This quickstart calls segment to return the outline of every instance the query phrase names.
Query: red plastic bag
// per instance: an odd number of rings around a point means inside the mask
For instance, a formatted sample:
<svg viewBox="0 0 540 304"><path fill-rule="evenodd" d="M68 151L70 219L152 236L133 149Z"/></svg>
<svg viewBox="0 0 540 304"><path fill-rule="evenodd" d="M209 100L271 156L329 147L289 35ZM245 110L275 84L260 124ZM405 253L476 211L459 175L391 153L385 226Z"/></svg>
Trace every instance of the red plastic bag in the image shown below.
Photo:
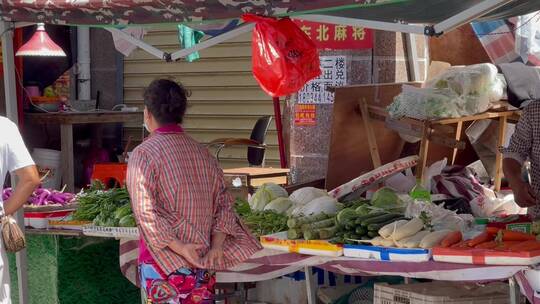
<svg viewBox="0 0 540 304"><path fill-rule="evenodd" d="M252 56L253 74L263 90L272 97L286 96L297 92L310 80L320 75L319 55L315 44L297 25L288 18L277 19L249 14L245 14L242 19L247 22L257 22L252 34Z"/></svg>

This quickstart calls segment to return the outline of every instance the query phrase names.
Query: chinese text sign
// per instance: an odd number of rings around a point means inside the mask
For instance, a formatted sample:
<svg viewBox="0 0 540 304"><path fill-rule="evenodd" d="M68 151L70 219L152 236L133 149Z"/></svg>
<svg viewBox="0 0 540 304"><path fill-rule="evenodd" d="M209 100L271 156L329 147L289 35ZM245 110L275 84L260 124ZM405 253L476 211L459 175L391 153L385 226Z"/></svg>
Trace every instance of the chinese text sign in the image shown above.
<svg viewBox="0 0 540 304"><path fill-rule="evenodd" d="M321 74L320 76L308 82L297 94L297 103L302 104L329 104L333 103L335 93L327 91L327 87L332 87L343 86L347 84L347 71L346 56L320 56Z"/></svg>

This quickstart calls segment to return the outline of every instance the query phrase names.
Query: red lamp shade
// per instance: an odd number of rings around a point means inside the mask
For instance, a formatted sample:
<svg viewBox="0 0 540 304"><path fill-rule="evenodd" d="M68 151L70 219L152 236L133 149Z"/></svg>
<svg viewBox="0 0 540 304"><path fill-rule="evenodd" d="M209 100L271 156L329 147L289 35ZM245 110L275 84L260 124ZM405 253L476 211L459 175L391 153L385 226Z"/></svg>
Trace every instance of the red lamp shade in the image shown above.
<svg viewBox="0 0 540 304"><path fill-rule="evenodd" d="M45 30L43 23L38 24L36 32L33 35L24 45L22 45L16 53L16 56L38 56L61 57L65 57L66 55L62 48L55 43L49 36Z"/></svg>

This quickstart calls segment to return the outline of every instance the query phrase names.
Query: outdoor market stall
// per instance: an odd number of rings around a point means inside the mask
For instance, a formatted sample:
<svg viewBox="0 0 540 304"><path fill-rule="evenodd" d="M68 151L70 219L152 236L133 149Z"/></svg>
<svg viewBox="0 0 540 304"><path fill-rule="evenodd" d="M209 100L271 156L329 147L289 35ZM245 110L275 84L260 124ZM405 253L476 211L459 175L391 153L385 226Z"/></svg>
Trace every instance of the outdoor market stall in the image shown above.
<svg viewBox="0 0 540 304"><path fill-rule="evenodd" d="M26 22L41 22L57 24L75 24L121 26L128 24L150 24L154 22L196 22L217 19L237 18L244 11L269 15L292 16L299 19L347 25L364 26L371 28L434 36L474 20L484 18L498 18L516 15L540 9L540 3L535 1L485 0L470 0L451 4L438 1L386 1L379 3L371 1L368 5L351 1L337 1L285 2L272 5L249 1L240 5L194 1L177 6L154 2L144 7L137 3L105 4L100 1L89 1L84 4L56 3L35 1L28 3L1 3L0 14L4 20L1 25L6 94L6 105L8 116L16 122L19 116L17 112L12 37L11 29L16 25L24 26ZM255 258L249 263L240 266L241 271L230 270L217 277L224 281L233 280L233 274L239 272L247 279L256 280L252 273L269 273L264 278L272 276L278 277L286 273L317 265L326 269L343 273L356 274L395 274L436 279L464 279L455 273L486 273L494 276L478 277L474 280L487 280L508 278L525 269L522 265L514 266L462 266L437 262L409 263L377 262L348 258L309 258L296 254L274 254L270 252L263 252L266 256ZM177 60L194 52L251 30L254 26L248 23L222 35L205 41L193 47L170 54L161 51L127 35L122 37L166 61ZM24 269L25 259L23 253L18 255L21 303L27 303ZM356 180L330 193L332 198L342 198L344 189L358 191L363 185ZM413 166L417 161L409 159L404 167L382 167L378 177L387 177L396 170ZM281 122L279 110L279 99L275 99L277 121ZM395 271L383 269L389 265L398 265L401 269ZM281 139L281 161L285 164L283 143ZM421 23L429 25L423 26L406 23ZM118 33L118 29L110 27L110 31ZM310 295L310 303L314 303L314 297ZM440 276L443 270L449 276ZM130 14L124 14L130 8ZM19 215L19 223L23 222ZM262 271L266 267L269 271Z"/></svg>

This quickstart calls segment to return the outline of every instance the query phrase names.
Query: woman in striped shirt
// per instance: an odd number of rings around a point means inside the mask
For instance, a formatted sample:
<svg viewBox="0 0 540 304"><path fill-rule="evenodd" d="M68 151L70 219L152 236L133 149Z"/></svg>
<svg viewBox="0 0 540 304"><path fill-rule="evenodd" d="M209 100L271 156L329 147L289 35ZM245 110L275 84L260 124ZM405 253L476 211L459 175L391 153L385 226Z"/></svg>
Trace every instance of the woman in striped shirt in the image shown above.
<svg viewBox="0 0 540 304"><path fill-rule="evenodd" d="M227 193L222 171L207 149L182 131L181 125L187 104L187 91L180 85L170 80L160 79L152 82L144 94L144 125L152 135L134 150L129 160L127 182L135 217L141 232L139 262L142 287L146 294L149 303L185 304L198 303L213 303L215 277L214 271L227 269L244 261L261 248L259 243L244 226L234 211L232 197Z"/></svg>

